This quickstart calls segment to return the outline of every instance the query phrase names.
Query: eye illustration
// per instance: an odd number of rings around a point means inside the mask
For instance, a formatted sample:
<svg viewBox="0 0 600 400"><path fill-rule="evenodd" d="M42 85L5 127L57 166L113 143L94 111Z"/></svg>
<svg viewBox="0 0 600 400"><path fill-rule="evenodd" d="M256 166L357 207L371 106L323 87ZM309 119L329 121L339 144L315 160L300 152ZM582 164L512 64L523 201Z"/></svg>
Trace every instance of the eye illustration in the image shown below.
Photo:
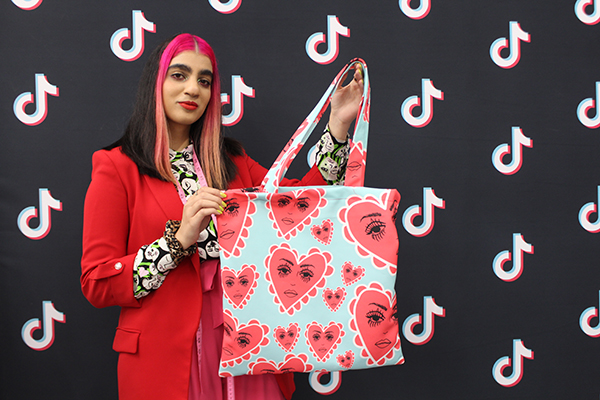
<svg viewBox="0 0 600 400"><path fill-rule="evenodd" d="M376 327L380 325L385 319L385 317L382 312L376 309L376 310L369 311L366 315L366 317L368 320L367 322L370 327Z"/></svg>
<svg viewBox="0 0 600 400"><path fill-rule="evenodd" d="M237 216L239 212L240 205L239 204L235 198L231 198L233 199L229 199L225 200L226 206L224 210L227 213L233 217Z"/></svg>

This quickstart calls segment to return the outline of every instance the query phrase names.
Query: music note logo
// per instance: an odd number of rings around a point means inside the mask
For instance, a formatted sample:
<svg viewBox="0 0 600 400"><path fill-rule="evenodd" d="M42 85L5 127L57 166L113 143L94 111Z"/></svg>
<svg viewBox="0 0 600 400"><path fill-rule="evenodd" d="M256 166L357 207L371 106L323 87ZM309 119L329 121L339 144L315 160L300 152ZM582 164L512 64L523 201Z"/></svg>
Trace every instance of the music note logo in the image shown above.
<svg viewBox="0 0 600 400"><path fill-rule="evenodd" d="M29 104L34 103L34 98L32 92L25 92L19 95L15 100L13 104L13 111L16 117L23 123L30 126L38 125L44 121L48 113L47 100L47 95L55 96L59 96L59 88L56 86L49 83L46 77L43 73L35 73L35 101L36 109L33 114L26 114L25 107Z"/></svg>
<svg viewBox="0 0 600 400"><path fill-rule="evenodd" d="M520 41L530 42L530 34L522 30L519 23L515 21L509 21L509 41L504 37L499 38L494 41L490 48L490 55L493 62L502 68L508 69L516 66L520 59L521 55ZM507 48L509 49L509 56L504 59L501 55L501 51Z"/></svg>
<svg viewBox="0 0 600 400"><path fill-rule="evenodd" d="M62 203L58 200L54 199L47 188L39 188L39 215L38 210L35 206L28 207L22 210L18 217L17 222L19 228L24 235L31 239L36 240L44 238L49 232L51 228L51 209L62 211ZM29 224L32 218L39 218L39 224L37 228L31 228Z"/></svg>
<svg viewBox="0 0 600 400"><path fill-rule="evenodd" d="M143 12L139 10L132 10L132 29L122 28L114 32L110 40L110 47L114 54L123 61L133 61L139 58L143 53L145 45L144 34L144 30L155 34L156 30L156 27L154 23L147 20L145 17ZM132 47L128 50L124 50L122 47L122 42L127 39L132 39ZM131 32L133 32L133 39L131 36Z"/></svg>
<svg viewBox="0 0 600 400"><path fill-rule="evenodd" d="M403 13L410 18L416 20L421 19L428 15L431 8L431 0L420 0L419 7L413 8L410 6L411 0L399 0L399 6Z"/></svg>
<svg viewBox="0 0 600 400"><path fill-rule="evenodd" d="M502 144L496 147L492 155L492 162L495 168L501 173L507 175L515 174L521 168L523 160L523 147L533 148L533 141L524 135L519 127L512 127L512 145L506 144ZM510 154L512 158L510 163L506 165L503 161L503 158Z"/></svg>
<svg viewBox="0 0 600 400"><path fill-rule="evenodd" d="M434 316L445 317L445 309L442 307L437 305L434 298L430 296L424 296L424 302L423 313L424 317L417 313L410 316L404 321L402 328L403 333L406 339L413 344L418 345L423 345L430 341L434 334L435 329ZM422 324L422 331L419 335L414 333L414 327Z"/></svg>
<svg viewBox="0 0 600 400"><path fill-rule="evenodd" d="M493 269L498 278L507 282L512 282L519 278L523 271L523 253L534 254L534 246L526 242L520 233L513 233L513 253L508 250L504 250L497 254L493 261ZM512 254L515 254L512 268L507 271L504 268L504 264L512 259Z"/></svg>
<svg viewBox="0 0 600 400"><path fill-rule="evenodd" d="M408 124L416 128L420 128L426 126L433 119L433 99L444 100L444 93L440 90L435 88L431 80L423 77L422 82L422 96L423 100L421 103L421 99L419 96L415 95L408 97L403 103L401 107L401 115ZM412 113L413 108L416 107L421 106L422 103L421 115L416 117Z"/></svg>
<svg viewBox="0 0 600 400"><path fill-rule="evenodd" d="M431 232L434 226L435 220L435 208L445 209L445 201L441 198L437 197L433 189L429 187L425 187L423 190L423 209L418 205L414 205L408 208L404 213L402 219L403 225L407 232L414 236L419 237L425 236ZM422 216L423 220L420 226L414 226L414 218L418 216Z"/></svg>
<svg viewBox="0 0 600 400"><path fill-rule="evenodd" d="M57 311L51 301L43 301L43 314L42 321L38 318L32 318L23 325L21 333L22 339L26 345L34 350L41 351L48 349L53 344L55 337L54 322L66 323L66 317L64 313ZM35 339L33 336L33 332L39 329L43 329L43 336L39 339Z"/></svg>
<svg viewBox="0 0 600 400"><path fill-rule="evenodd" d="M597 105L600 100L600 82L595 82L595 98L587 98L580 102L577 109L577 116L580 122L586 127L591 129L595 129L600 127L600 114L597 109ZM596 113L594 117L589 118L588 113L590 109L596 109Z"/></svg>
<svg viewBox="0 0 600 400"><path fill-rule="evenodd" d="M591 327L591 320L595 317L598 321L598 308L592 306L583 311L583 313L581 314L579 322L581 330L587 335L594 338L600 337L600 322L597 323L595 327ZM599 299L600 297L600 290L599 292Z"/></svg>
<svg viewBox="0 0 600 400"><path fill-rule="evenodd" d="M217 11L224 14L230 14L238 10L241 5L242 0L230 0L223 3L218 0L209 0L209 4Z"/></svg>
<svg viewBox="0 0 600 400"><path fill-rule="evenodd" d="M18 7L22 9L27 11L32 10L36 8L41 4L43 0L12 0L13 3Z"/></svg>
<svg viewBox="0 0 600 400"><path fill-rule="evenodd" d="M350 37L350 29L342 25L341 24L335 15L327 15L327 38L325 38L325 34L321 32L317 32L309 37L306 43L306 51L309 57L314 61L320 64L328 64L334 61L337 57L339 53L339 36ZM317 47L325 42L328 46L326 52L321 54L317 51Z"/></svg>
<svg viewBox="0 0 600 400"><path fill-rule="evenodd" d="M587 231L591 233L596 233L600 232L600 218L598 218L597 203L589 202L584 205L580 210L578 217L581 226ZM590 217L594 212L596 215L596 221L592 222L590 221ZM600 186L597 187L598 199L600 203Z"/></svg>
<svg viewBox="0 0 600 400"><path fill-rule="evenodd" d="M245 84L243 78L239 75L233 75L231 80L232 94L231 110L229 114L222 117L223 126L231 126L237 124L243 116L244 112L244 96L255 98L255 92L253 88ZM221 93L221 105L230 104L230 96L225 93Z"/></svg>
<svg viewBox="0 0 600 400"><path fill-rule="evenodd" d="M519 383L523 376L523 372L524 358L530 359L534 359L534 352L531 350L525 347L521 339L515 339L513 342L513 355L512 359L508 356L504 356L497 360L492 369L492 374L497 383L505 387L513 387ZM508 376L504 376L503 372L506 367L510 367L512 364L512 373Z"/></svg>
<svg viewBox="0 0 600 400"><path fill-rule="evenodd" d="M596 0L577 0L575 4L575 13L579 20L584 23L588 25L593 25L597 24L600 20L600 13L597 6ZM586 7L588 10L592 7L592 12L590 15L586 11Z"/></svg>

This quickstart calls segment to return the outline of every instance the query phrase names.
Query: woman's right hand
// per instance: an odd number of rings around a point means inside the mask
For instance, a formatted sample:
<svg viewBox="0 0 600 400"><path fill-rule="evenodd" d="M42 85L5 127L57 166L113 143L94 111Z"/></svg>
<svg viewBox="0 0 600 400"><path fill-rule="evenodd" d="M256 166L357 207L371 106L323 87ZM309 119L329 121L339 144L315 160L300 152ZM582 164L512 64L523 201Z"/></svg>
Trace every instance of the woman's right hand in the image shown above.
<svg viewBox="0 0 600 400"><path fill-rule="evenodd" d="M226 205L223 201L225 194L217 189L206 187L201 187L195 194L189 197L183 209L180 227L174 237L180 242L184 249L186 249L196 243L200 234L209 224L211 215L216 214L222 214L223 210Z"/></svg>

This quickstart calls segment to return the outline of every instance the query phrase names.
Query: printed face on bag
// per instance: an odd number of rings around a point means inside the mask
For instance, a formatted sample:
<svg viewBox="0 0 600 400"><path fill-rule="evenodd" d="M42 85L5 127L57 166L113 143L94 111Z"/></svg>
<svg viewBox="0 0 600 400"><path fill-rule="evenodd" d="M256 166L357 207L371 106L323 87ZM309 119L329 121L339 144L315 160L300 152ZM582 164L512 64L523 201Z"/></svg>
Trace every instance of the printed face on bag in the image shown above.
<svg viewBox="0 0 600 400"><path fill-rule="evenodd" d="M292 300L297 300L298 296L306 293L309 288L314 285L313 280L315 273L315 265L308 263L304 263L297 265L293 260L282 258L280 258L277 266L276 267L277 274L273 278L279 288L284 296Z"/></svg>
<svg viewBox="0 0 600 400"><path fill-rule="evenodd" d="M287 239L294 236L306 226L310 224L313 218L318 216L320 208L325 206L327 202L323 197L325 193L323 189L304 189L281 193L268 194L266 206L270 211L268 215L270 220L274 222L273 226L278 231L278 235Z"/></svg>
<svg viewBox="0 0 600 400"><path fill-rule="evenodd" d="M227 218L228 222L232 220L239 216L240 208L240 203L238 198L234 197L224 199L226 206L223 213ZM227 240L232 238L238 230L235 224L225 222L225 230L222 226L223 222L219 225L221 226L219 237L221 239Z"/></svg>
<svg viewBox="0 0 600 400"><path fill-rule="evenodd" d="M251 346L253 342L253 338L251 332L239 331L235 331L233 327L229 323L225 322L224 324L225 338L223 345L223 351L227 356L227 358L233 358L235 356L245 352L244 351L247 347Z"/></svg>
<svg viewBox="0 0 600 400"><path fill-rule="evenodd" d="M285 194L281 194L273 197L274 205L278 211L277 213L281 216L279 220L282 224L290 226L294 225L296 223L295 219L301 219L309 209L311 200L309 196L304 196L297 198Z"/></svg>
<svg viewBox="0 0 600 400"><path fill-rule="evenodd" d="M387 358L392 357L394 348L399 348L398 324L397 313L396 298L390 291L385 291L376 283L372 283L370 288L363 286L358 287L356 291L358 298L352 301L350 305L350 310L352 315L351 328L358 333L357 344L364 348L367 353L363 352L363 356L367 355L373 362L380 364Z"/></svg>
<svg viewBox="0 0 600 400"><path fill-rule="evenodd" d="M250 288L251 281L249 276L245 274L238 277L231 273L224 273L223 280L228 296L238 303L241 302Z"/></svg>
<svg viewBox="0 0 600 400"><path fill-rule="evenodd" d="M391 273L395 273L396 269L398 253L398 238L395 226L395 221L398 208L399 196L398 191L387 191L379 199L369 195L364 198L353 196L347 200L347 206L342 208L338 215L344 224L344 236L348 241L357 245L357 249L361 255L366 256L372 255L373 264L378 268L389 268Z"/></svg>

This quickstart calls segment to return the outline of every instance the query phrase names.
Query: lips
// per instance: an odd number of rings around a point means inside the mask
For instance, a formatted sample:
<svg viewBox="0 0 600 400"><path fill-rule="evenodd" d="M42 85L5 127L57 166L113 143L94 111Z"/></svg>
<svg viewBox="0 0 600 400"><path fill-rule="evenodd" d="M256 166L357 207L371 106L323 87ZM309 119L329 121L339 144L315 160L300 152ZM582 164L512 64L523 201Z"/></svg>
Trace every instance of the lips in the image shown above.
<svg viewBox="0 0 600 400"><path fill-rule="evenodd" d="M294 220L292 218L286 217L287 218L282 218L282 220L281 220L284 224L289 225L290 225L294 224Z"/></svg>
<svg viewBox="0 0 600 400"><path fill-rule="evenodd" d="M221 239L225 239L225 240L229 239L233 236L235 232L232 230L225 230L219 235Z"/></svg>
<svg viewBox="0 0 600 400"><path fill-rule="evenodd" d="M187 110L194 110L198 108L198 104L194 102L190 101L185 101L183 102L179 102L180 105Z"/></svg>
<svg viewBox="0 0 600 400"><path fill-rule="evenodd" d="M296 291L292 290L287 290L283 293L288 297L292 298L297 296L299 294Z"/></svg>
<svg viewBox="0 0 600 400"><path fill-rule="evenodd" d="M376 346L379 348L383 349L389 346L391 343L392 342L387 339L383 339L381 340L376 342L375 345Z"/></svg>

